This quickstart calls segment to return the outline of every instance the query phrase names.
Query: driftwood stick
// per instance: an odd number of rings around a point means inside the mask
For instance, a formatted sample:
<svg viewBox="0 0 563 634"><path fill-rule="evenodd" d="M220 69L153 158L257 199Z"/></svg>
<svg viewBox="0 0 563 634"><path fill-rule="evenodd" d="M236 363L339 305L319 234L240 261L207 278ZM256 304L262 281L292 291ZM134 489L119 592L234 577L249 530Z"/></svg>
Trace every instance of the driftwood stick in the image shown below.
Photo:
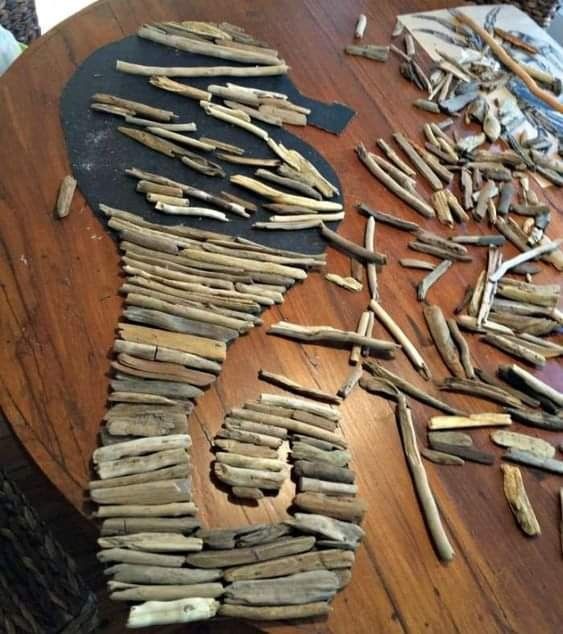
<svg viewBox="0 0 563 634"><path fill-rule="evenodd" d="M342 344L351 345L359 345L368 348L376 353L383 354L387 356L392 355L394 351L401 347L395 343L361 336L354 332L338 330L329 326L304 326L281 321L269 328L268 334L283 336L301 341L310 342L317 342L340 345Z"/></svg>
<svg viewBox="0 0 563 634"><path fill-rule="evenodd" d="M428 425L430 430L442 430L471 428L477 428L495 426L507 426L511 425L511 418L509 414L483 413L478 414L472 414L468 416L435 416L431 418Z"/></svg>
<svg viewBox="0 0 563 634"><path fill-rule="evenodd" d="M505 448L513 448L528 452L544 458L553 458L557 449L550 443L542 439L524 434L502 430L498 430L491 433L490 436L494 443Z"/></svg>
<svg viewBox="0 0 563 634"><path fill-rule="evenodd" d="M361 315L357 325L356 332L359 336L367 336L367 330L369 325L370 315L370 311L364 311ZM361 347L359 344L355 344L352 348L350 354L349 361L351 365L357 365L361 358Z"/></svg>
<svg viewBox="0 0 563 634"><path fill-rule="evenodd" d="M417 195L402 187L373 160L364 145L361 142L356 148L356 153L361 161L373 175L389 189L393 193L419 213L427 218L435 217L435 213L434 209Z"/></svg>
<svg viewBox="0 0 563 634"><path fill-rule="evenodd" d="M320 462L338 467L343 467L349 464L351 457L349 453L343 450L324 450L304 442L297 441L292 443L291 450L291 455L294 460L304 460Z"/></svg>
<svg viewBox="0 0 563 634"><path fill-rule="evenodd" d="M460 330L458 325L454 318L447 319L447 324L452 338L458 349L460 360L464 370L467 379L475 379L475 371L472 363L470 350L467 342Z"/></svg>
<svg viewBox="0 0 563 634"><path fill-rule="evenodd" d="M181 552L185 553L202 551L203 545L203 541L198 538L185 536L172 533L158 533L140 533L128 535L105 537L100 537L97 542L101 548L127 548L138 551L162 553Z"/></svg>
<svg viewBox="0 0 563 634"><path fill-rule="evenodd" d="M120 60L116 60L116 70L122 72L130 74L147 76L182 77L192 78L201 77L212 77L223 76L246 77L271 76L287 74L289 68L285 63L260 66L208 66L198 67L194 66L180 67L165 67L141 65Z"/></svg>
<svg viewBox="0 0 563 634"><path fill-rule="evenodd" d="M225 582L281 577L311 570L324 570L343 569L351 567L355 558L353 552L338 550L330 551L315 551L266 562L259 563L228 569L224 573Z"/></svg>
<svg viewBox="0 0 563 634"><path fill-rule="evenodd" d="M269 405L284 407L298 411L305 412L337 422L339 421L342 415L338 409L330 405L304 399L274 394L268 394L262 393L260 396L260 402ZM306 418L298 418L298 420L302 420L313 423Z"/></svg>
<svg viewBox="0 0 563 634"><path fill-rule="evenodd" d="M415 399L448 414L465 416L463 412L449 405L430 395L425 391L418 388L402 378L402 377L391 372L380 364L373 361L366 361L363 366L373 375L391 384L401 391Z"/></svg>
<svg viewBox="0 0 563 634"><path fill-rule="evenodd" d="M541 529L536 517L525 489L521 472L519 468L514 466L503 464L501 468L504 478L504 493L511 510L518 524L523 532L530 536L535 536L541 534Z"/></svg>
<svg viewBox="0 0 563 634"><path fill-rule="evenodd" d="M376 264L373 262L368 262L366 265L367 276L371 299L374 301L379 301L379 295ZM364 242L364 247L369 251L375 254L375 233L376 225L374 216L370 216L367 221Z"/></svg>
<svg viewBox="0 0 563 634"><path fill-rule="evenodd" d="M187 556L188 565L206 569L229 568L249 564L253 564L260 561L267 561L310 551L315 543L315 538L308 536L300 537L284 537L271 543L247 547L241 547L233 549L217 550L206 550Z"/></svg>
<svg viewBox="0 0 563 634"><path fill-rule="evenodd" d="M428 328L440 355L451 373L456 377L464 377L465 373L459 359L458 351L450 334L447 323L440 307L436 305L426 305L423 310L424 315Z"/></svg>
<svg viewBox="0 0 563 634"><path fill-rule="evenodd" d="M331 608L329 604L323 601L319 602L297 605L283 605L263 607L248 606L244 605L222 604L219 608L218 614L223 617L256 621L272 621L297 620L321 617L329 614Z"/></svg>
<svg viewBox="0 0 563 634"><path fill-rule="evenodd" d="M393 135L393 137L397 143L413 163L419 172L430 184L435 191L442 189L442 183L433 170L416 150L406 136L396 131Z"/></svg>
<svg viewBox="0 0 563 634"><path fill-rule="evenodd" d="M215 583L184 585L144 585L140 586L118 582L109 582L110 598L115 601L173 601L181 599L193 598L197 597L204 598L215 598L219 597L225 592L222 583Z"/></svg>
<svg viewBox="0 0 563 634"><path fill-rule="evenodd" d="M167 568L179 568L183 566L185 562L185 556L181 555L170 555L151 553L147 553L121 548L104 549L97 553L97 558L99 562L104 564L109 563L137 564L144 567L151 566Z"/></svg>
<svg viewBox="0 0 563 634"><path fill-rule="evenodd" d="M369 262L376 264L387 264L387 257L372 250L360 246L344 238L340 235L330 229L323 224L321 224L320 229L321 233L324 238L344 251L349 255L354 257L362 261Z"/></svg>
<svg viewBox="0 0 563 634"><path fill-rule="evenodd" d="M106 489L116 487L168 480L181 480L187 478L189 474L189 464L187 463L158 470L154 472L150 472L125 476L118 478L112 478L104 480L94 480L89 482L88 487L90 491L101 489ZM148 511L145 513L141 513L141 515L149 515ZM128 502L123 503L128 505Z"/></svg>
<svg viewBox="0 0 563 634"><path fill-rule="evenodd" d="M544 470L555 474L563 475L563 461L552 458L546 458L538 456L529 452L511 448L509 448L503 455L503 459Z"/></svg>
<svg viewBox="0 0 563 634"><path fill-rule="evenodd" d="M445 274L452 264L452 260L444 260L439 264L426 276L421 281L417 287L417 297L419 301L425 301L427 293L432 286Z"/></svg>
<svg viewBox="0 0 563 634"><path fill-rule="evenodd" d="M415 223L407 221L381 211L375 210L364 203L361 203L357 205L358 210L368 216L374 217L376 221L384 223L399 229L411 232L418 230L420 226Z"/></svg>
<svg viewBox="0 0 563 634"><path fill-rule="evenodd" d="M332 572L327 570L315 570L275 579L266 579L247 581L236 581L225 588L225 603L249 605L302 604L311 602L328 600L337 592L339 585L338 577Z"/></svg>
<svg viewBox="0 0 563 634"><path fill-rule="evenodd" d="M404 448L405 455L417 494L433 544L440 559L444 561L451 561L455 553L450 543L441 520L439 511L431 488L426 473L418 448L411 412L406 399L403 395L399 394L398 398L397 417Z"/></svg>
<svg viewBox="0 0 563 634"><path fill-rule="evenodd" d="M95 465L99 465L104 462L117 460L124 457L135 456L167 450L177 449L181 449L185 450L191 448L191 439L189 435L185 434L179 434L160 437L136 439L119 443L106 447L100 447L93 452L93 461Z"/></svg>
<svg viewBox="0 0 563 634"><path fill-rule="evenodd" d="M563 407L563 394L531 374L527 371L519 366L514 364L509 366L508 367L509 371L517 377L536 394L543 396L552 401L559 407Z"/></svg>
<svg viewBox="0 0 563 634"><path fill-rule="evenodd" d="M427 380L431 379L431 374L429 369L423 358L414 345L404 332L393 319L378 302L371 300L369 306L373 313L402 347L405 354L419 373Z"/></svg>
<svg viewBox="0 0 563 634"><path fill-rule="evenodd" d="M361 365L359 365L352 368L344 382L341 386L338 391L338 395L343 399L347 398L354 388L358 383L363 373L363 369Z"/></svg>
<svg viewBox="0 0 563 634"><path fill-rule="evenodd" d="M155 517L147 518L143 517L139 518L129 517L126 518L117 517L105 519L101 524L100 531L100 535L104 537L108 536L155 532L168 533L174 533L186 535L194 532L200 527L201 523L193 517L179 518L163 518Z"/></svg>
<svg viewBox="0 0 563 634"><path fill-rule="evenodd" d="M149 83L158 88L184 96L198 101L203 100L210 101L212 96L208 91L202 90L186 84L174 81L164 76L154 76L149 79Z"/></svg>
<svg viewBox="0 0 563 634"><path fill-rule="evenodd" d="M339 397L314 388L309 388L301 385L282 375L272 373L264 370L260 370L258 376L260 379L278 386L296 394L324 402L337 405L342 401Z"/></svg>
<svg viewBox="0 0 563 634"><path fill-rule="evenodd" d="M176 517L191 516L196 514L198 510L196 505L192 502L184 502L182 503L174 503L149 506L137 505L116 505L114 506L108 505L100 507L93 515L98 518L119 517Z"/></svg>
<svg viewBox="0 0 563 634"><path fill-rule="evenodd" d="M274 56L256 52L238 49L234 49L204 41L199 41L180 36L163 33L158 29L148 26L143 26L136 32L139 37L167 46L191 53L199 54L211 57L252 64L256 64L268 66L279 64L281 60Z"/></svg>
<svg viewBox="0 0 563 634"><path fill-rule="evenodd" d="M191 480L184 478L183 479L151 481L140 484L135 484L105 488L97 488L89 490L91 499L98 504L120 505L124 504L147 505L157 505L178 502L191 502Z"/></svg>
<svg viewBox="0 0 563 634"><path fill-rule="evenodd" d="M436 450L460 457L465 460L488 465L494 464L495 458L493 454L489 454L473 448L456 445L430 439L429 443L432 448Z"/></svg>
<svg viewBox="0 0 563 634"><path fill-rule="evenodd" d="M554 251L563 243L563 239L548 242L527 251L503 262L489 278L493 282L497 282L511 269L523 263Z"/></svg>
<svg viewBox="0 0 563 634"><path fill-rule="evenodd" d="M403 161L397 153L386 143L384 139L380 138L376 140L378 146L391 162L395 164L402 172L413 179L416 179L417 173L407 163Z"/></svg>
<svg viewBox="0 0 563 634"><path fill-rule="evenodd" d="M264 446L259 446L251 443L241 442L234 439L225 439L218 437L213 440L214 447L218 447L224 451L251 457L256 457L272 459L277 459L278 457L277 451L271 448Z"/></svg>
<svg viewBox="0 0 563 634"><path fill-rule="evenodd" d="M327 496L320 493L305 492L297 494L293 500L294 504L305 512L320 514L332 518L357 523L361 522L367 509L365 501L355 497L351 498Z"/></svg>
<svg viewBox="0 0 563 634"><path fill-rule="evenodd" d="M124 108L136 114L141 114L157 121L169 122L178 118L174 112L161 109L146 105L146 104L130 100L107 94L97 93L92 96L92 102L107 104Z"/></svg>
<svg viewBox="0 0 563 634"><path fill-rule="evenodd" d="M185 623L210 619L216 615L221 604L213 598L187 598L174 601L149 601L131 608L126 628L137 628L158 625Z"/></svg>

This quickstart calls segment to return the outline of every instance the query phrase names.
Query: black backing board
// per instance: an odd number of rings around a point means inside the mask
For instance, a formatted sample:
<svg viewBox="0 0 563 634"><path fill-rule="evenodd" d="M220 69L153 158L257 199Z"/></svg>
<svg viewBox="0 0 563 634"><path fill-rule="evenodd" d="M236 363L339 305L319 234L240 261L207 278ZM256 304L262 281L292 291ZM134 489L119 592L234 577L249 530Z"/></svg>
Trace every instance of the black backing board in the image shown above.
<svg viewBox="0 0 563 634"><path fill-rule="evenodd" d="M121 134L116 128L124 123L121 117L92 111L89 107L91 96L97 92L103 92L173 111L179 116L176 122L196 122L198 129L193 138L207 136L246 148L246 156L276 158L263 141L251 133L206 115L197 102L151 86L147 77L125 74L115 70L116 59L154 66L202 66L225 65L224 61L179 51L132 36L97 50L83 62L66 85L61 98L61 117L73 171L81 191L92 208L104 218L98 209L100 203L134 212L150 221L165 225L182 224L244 237L266 245L312 253L322 252L326 246L317 229L298 231L266 231L252 229L253 222L268 220L271 214L261 209L248 220L228 213L230 222L165 215L154 210L141 194L135 191L136 180L126 175L124 169L131 167L153 172L213 193L227 191L259 204L265 200L228 182L228 176L238 173L252 176L256 168L217 161L211 152L208 158L221 164L227 176L223 178L206 176L193 171L178 160L160 154ZM343 128L355 113L341 104L324 104L302 96L287 76L251 78L205 78L178 80L204 89L211 83L224 84L228 81L247 86L254 86L287 94L293 102L314 109L316 121L334 129ZM315 165L326 178L340 189L340 183L332 168L318 152L286 130L260 123L276 141L298 151ZM341 197L333 197L333 201L341 201ZM338 223L329 223L334 229Z"/></svg>

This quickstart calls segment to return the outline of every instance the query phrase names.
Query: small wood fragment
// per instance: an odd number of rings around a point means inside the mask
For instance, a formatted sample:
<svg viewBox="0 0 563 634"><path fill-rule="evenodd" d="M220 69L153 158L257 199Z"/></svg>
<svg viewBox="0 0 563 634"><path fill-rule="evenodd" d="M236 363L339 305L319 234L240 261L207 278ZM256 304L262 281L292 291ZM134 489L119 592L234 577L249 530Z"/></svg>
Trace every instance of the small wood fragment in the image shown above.
<svg viewBox="0 0 563 634"><path fill-rule="evenodd" d="M504 478L504 493L513 514L522 531L529 536L535 536L541 534L541 529L534 512L525 489L521 472L519 468L511 465L503 464L501 468Z"/></svg>
<svg viewBox="0 0 563 634"><path fill-rule="evenodd" d="M355 39L362 39L367 25L367 18L365 14L360 14L357 20L354 35Z"/></svg>
<svg viewBox="0 0 563 634"><path fill-rule="evenodd" d="M360 292L363 288L363 284L352 277L343 277L334 273L327 273L324 278L331 282L332 282L338 286L343 288L352 292Z"/></svg>
<svg viewBox="0 0 563 634"><path fill-rule="evenodd" d="M58 195L56 206L56 214L58 218L63 218L69 215L73 197L76 189L77 182L72 175L66 175L62 180Z"/></svg>
<svg viewBox="0 0 563 634"><path fill-rule="evenodd" d="M473 443L471 436L462 432L452 431L428 431L428 438L435 441L461 446L471 447Z"/></svg>

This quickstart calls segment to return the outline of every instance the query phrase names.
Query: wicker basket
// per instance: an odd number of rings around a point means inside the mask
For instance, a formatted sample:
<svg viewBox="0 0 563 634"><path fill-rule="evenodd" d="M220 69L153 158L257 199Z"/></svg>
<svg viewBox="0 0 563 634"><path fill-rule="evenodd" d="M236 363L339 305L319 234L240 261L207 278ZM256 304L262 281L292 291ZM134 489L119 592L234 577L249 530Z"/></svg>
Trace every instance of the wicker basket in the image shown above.
<svg viewBox="0 0 563 634"><path fill-rule="evenodd" d="M34 0L0 0L0 25L11 31L16 39L20 42L28 44L41 35L37 17L37 14Z"/></svg>
<svg viewBox="0 0 563 634"><path fill-rule="evenodd" d="M21 493L7 478L5 473L0 471L0 632L8 634L81 634L92 632L97 625L96 600L75 570L75 564L55 540Z"/></svg>
<svg viewBox="0 0 563 634"><path fill-rule="evenodd" d="M510 4L516 6L529 15L543 28L547 28L558 10L562 5L561 0L498 0L497 4ZM491 4L491 0L471 0L471 4Z"/></svg>

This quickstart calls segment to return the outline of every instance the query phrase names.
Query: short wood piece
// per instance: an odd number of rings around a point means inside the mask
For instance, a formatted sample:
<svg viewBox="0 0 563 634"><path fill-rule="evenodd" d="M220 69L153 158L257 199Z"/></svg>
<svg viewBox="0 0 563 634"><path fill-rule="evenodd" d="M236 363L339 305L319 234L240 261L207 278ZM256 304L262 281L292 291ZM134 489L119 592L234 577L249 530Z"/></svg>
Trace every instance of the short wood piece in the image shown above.
<svg viewBox="0 0 563 634"><path fill-rule="evenodd" d="M224 599L226 603L263 606L274 605L296 605L329 600L338 591L339 583L338 577L333 573L327 570L314 570L276 579L264 579L248 581L236 581L225 587Z"/></svg>
<svg viewBox="0 0 563 634"><path fill-rule="evenodd" d="M210 619L216 615L220 606L219 602L212 598L188 598L175 601L149 601L131 608L126 628L137 628L158 625L185 623Z"/></svg>
<svg viewBox="0 0 563 634"><path fill-rule="evenodd" d="M69 215L73 197L76 189L77 183L76 179L70 175L68 175L63 178L58 195L56 206L56 214L58 218L63 218Z"/></svg>
<svg viewBox="0 0 563 634"><path fill-rule="evenodd" d="M190 566L205 568L226 568L269 560L310 551L315 543L315 537L297 537L295 538L283 538L271 543L245 548L237 548L230 550L219 550L199 552L188 556L187 561Z"/></svg>
<svg viewBox="0 0 563 634"><path fill-rule="evenodd" d="M469 447L464 447L430 439L429 441L432 449L460 457L466 460L483 464L490 465L494 464L495 460L495 456L491 454Z"/></svg>
<svg viewBox="0 0 563 634"><path fill-rule="evenodd" d="M331 609L328 603L322 601L300 605L282 605L261 607L227 604L222 604L218 611L219 616L230 618L260 621L278 621L303 619L319 617L327 615Z"/></svg>
<svg viewBox="0 0 563 634"><path fill-rule="evenodd" d="M296 495L293 502L296 506L304 511L323 515L337 519L358 523L362 521L364 515L367 509L367 505L363 499L357 498L334 497L312 492L303 492Z"/></svg>
<svg viewBox="0 0 563 634"><path fill-rule="evenodd" d="M355 557L353 552L340 550L332 550L330 551L316 551L266 562L238 567L225 570L224 575L225 582L232 582L242 580L265 579L280 577L315 570L330 570L342 568L348 568L353 565Z"/></svg>
<svg viewBox="0 0 563 634"><path fill-rule="evenodd" d="M513 466L504 464L500 466L504 476L504 493L513 514L522 531L529 536L536 536L541 534L541 529L532 507L525 489L520 468Z"/></svg>

